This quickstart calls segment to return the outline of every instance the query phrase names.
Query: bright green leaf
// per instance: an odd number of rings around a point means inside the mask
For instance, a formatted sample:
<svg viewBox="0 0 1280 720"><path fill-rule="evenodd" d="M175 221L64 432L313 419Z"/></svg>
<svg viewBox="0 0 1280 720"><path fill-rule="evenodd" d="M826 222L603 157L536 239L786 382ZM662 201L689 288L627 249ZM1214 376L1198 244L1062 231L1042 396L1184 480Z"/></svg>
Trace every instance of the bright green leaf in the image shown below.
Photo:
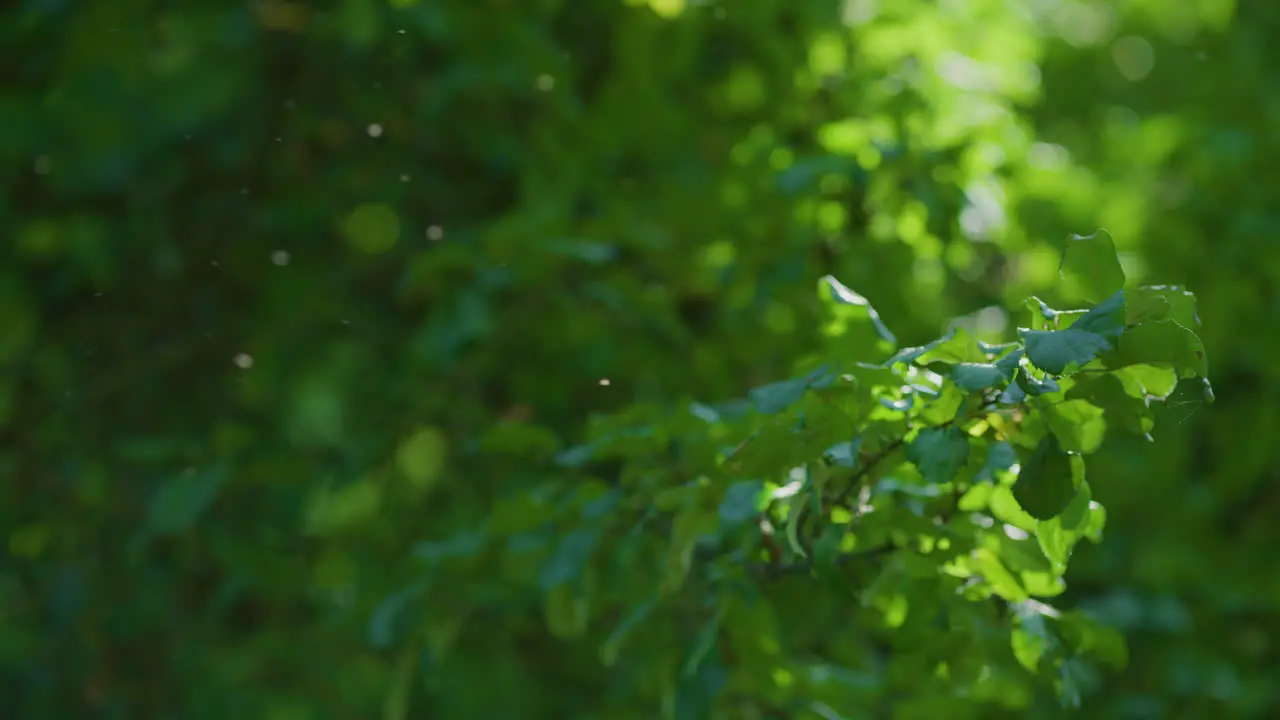
<svg viewBox="0 0 1280 720"><path fill-rule="evenodd" d="M1062 450L1071 453L1088 454L1096 452L1105 437L1106 423L1103 410L1082 399L1060 402L1046 403L1042 411L1046 423L1059 442Z"/></svg>
<svg viewBox="0 0 1280 720"><path fill-rule="evenodd" d="M1133 325L1162 320L1172 320L1187 328L1194 328L1200 325L1194 294L1177 287L1165 286L1144 286L1127 291L1127 325Z"/></svg>

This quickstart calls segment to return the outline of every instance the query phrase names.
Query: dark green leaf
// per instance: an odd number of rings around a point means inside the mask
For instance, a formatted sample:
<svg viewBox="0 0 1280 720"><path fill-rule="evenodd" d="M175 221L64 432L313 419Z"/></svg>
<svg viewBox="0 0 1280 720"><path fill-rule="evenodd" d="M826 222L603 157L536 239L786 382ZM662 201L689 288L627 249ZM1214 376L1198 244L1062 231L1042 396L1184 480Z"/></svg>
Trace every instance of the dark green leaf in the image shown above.
<svg viewBox="0 0 1280 720"><path fill-rule="evenodd" d="M658 603L656 599L652 598L641 603L635 607L627 614L601 646L599 651L602 663L607 667L611 667L615 663L622 644L631 631L648 617Z"/></svg>
<svg viewBox="0 0 1280 720"><path fill-rule="evenodd" d="M1168 365L1174 368L1181 377L1208 377L1208 362L1204 345L1194 332L1172 320L1162 320L1142 324L1127 330L1121 337L1115 351L1106 356L1105 361L1108 367L1117 368L1138 364Z"/></svg>
<svg viewBox="0 0 1280 720"><path fill-rule="evenodd" d="M758 480L738 481L728 487L718 509L718 515L722 531L735 529L758 515L760 508L760 498L764 488L763 482Z"/></svg>
<svg viewBox="0 0 1280 720"><path fill-rule="evenodd" d="M158 533L174 533L190 529L200 518L217 497L228 475L226 466L219 465L200 471L193 470L168 480L162 484L152 497L149 508L148 525L151 530Z"/></svg>
<svg viewBox="0 0 1280 720"><path fill-rule="evenodd" d="M968 436L955 426L944 428L928 428L920 432L907 448L907 458L918 467L926 482L936 484L950 482L968 460L969 449Z"/></svg>
<svg viewBox="0 0 1280 720"><path fill-rule="evenodd" d="M1075 495L1076 486L1071 457L1062 450L1055 435L1050 433L1043 438L1031 455L1021 466L1013 492L1018 504L1030 515L1038 520L1046 520L1056 516L1065 510Z"/></svg>
<svg viewBox="0 0 1280 720"><path fill-rule="evenodd" d="M540 579L541 588L545 593L576 578L594 551L599 539L599 531L594 529L582 529L573 531L561 539L551 559L542 572Z"/></svg>
<svg viewBox="0 0 1280 720"><path fill-rule="evenodd" d="M1084 366L1105 350L1109 349L1110 345L1106 339L1096 333L1072 329L1058 331L1044 331L1020 330L1019 333L1025 343L1028 358L1036 367L1054 375L1062 375L1070 370Z"/></svg>
<svg viewBox="0 0 1280 720"><path fill-rule="evenodd" d="M1126 328L1126 296L1124 291L1117 291L1079 317L1071 327L1071 329L1093 333L1107 339L1116 338Z"/></svg>
<svg viewBox="0 0 1280 720"><path fill-rule="evenodd" d="M976 392L1006 382L1011 378L1011 374L1007 374L1003 368L994 364L960 363L951 367L950 377L959 389L965 392Z"/></svg>
<svg viewBox="0 0 1280 720"><path fill-rule="evenodd" d="M750 398L756 410L766 414L774 414L782 412L800 399L806 392L808 384L806 379L800 378L774 383L750 390Z"/></svg>

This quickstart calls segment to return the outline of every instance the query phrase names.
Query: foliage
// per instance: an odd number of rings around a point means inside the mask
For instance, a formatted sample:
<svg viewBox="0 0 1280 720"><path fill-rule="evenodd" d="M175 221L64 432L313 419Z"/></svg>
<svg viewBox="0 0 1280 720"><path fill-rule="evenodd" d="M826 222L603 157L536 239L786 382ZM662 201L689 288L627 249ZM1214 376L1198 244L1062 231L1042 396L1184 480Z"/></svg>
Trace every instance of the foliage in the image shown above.
<svg viewBox="0 0 1280 720"><path fill-rule="evenodd" d="M194 3L172 8L40 0L0 9L0 57L11 72L0 94L0 224L11 236L0 248L0 515L9 557L0 566L0 694L13 717L651 717L756 716L1053 717L1075 706L1096 717L1268 717L1276 702L1275 448L1280 391L1274 364L1277 211L1267 163L1277 144L1273 5L1260 2L877 3L872 1L492 0ZM1206 406L1208 354L1220 403Z"/></svg>
<svg viewBox="0 0 1280 720"><path fill-rule="evenodd" d="M589 445L562 453L560 464L578 468L589 460L620 459L619 481L580 479L554 512L534 512L538 497L564 496L564 484L534 488L499 505L484 533L508 554L526 556L521 534L534 531L530 517L559 527L559 544L530 564L544 568L528 577L543 592L548 625L561 637L598 643L605 665L648 678L677 716L864 716L878 708L896 717L980 716L994 705L1019 712L1051 693L1068 706L1078 706L1101 665L1124 666L1127 650L1119 634L1083 612L1063 612L1043 601L1062 595L1069 558L1080 539L1100 540L1107 517L1085 478L1084 456L1097 451L1108 428L1149 434L1156 411L1184 378L1208 387L1201 344L1176 314L1194 299L1165 286L1125 289L1111 240L1102 235L1075 239L1063 257L1062 277L1072 281L1079 266L1116 268L1107 297L1087 310L1062 312L1035 301L1019 341L990 347L959 328L927 345L892 352L892 337L866 300L828 276L819 285L828 335L801 375L755 388L745 399L713 405L637 408L596 420ZM595 618L622 618L610 635Z"/></svg>

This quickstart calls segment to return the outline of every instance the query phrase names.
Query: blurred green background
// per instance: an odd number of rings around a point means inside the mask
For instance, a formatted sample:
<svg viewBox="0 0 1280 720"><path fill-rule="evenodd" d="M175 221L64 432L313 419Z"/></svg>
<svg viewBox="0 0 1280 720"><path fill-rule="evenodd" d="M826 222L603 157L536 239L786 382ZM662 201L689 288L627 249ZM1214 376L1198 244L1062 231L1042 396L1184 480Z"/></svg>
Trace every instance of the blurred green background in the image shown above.
<svg viewBox="0 0 1280 720"><path fill-rule="evenodd" d="M1022 297L1051 285L1066 235L1109 229L1131 279L1184 284L1197 293L1218 401L1157 428L1157 443L1111 441L1090 468L1094 494L1110 512L1105 542L1078 551L1060 605L1087 609L1127 634L1132 659L1124 672L1101 676L1080 713L1101 718L1262 718L1280 715L1277 435L1280 430L1280 244L1280 110L1280 6L1266 0L943 0L343 0L332 4L21 0L0 11L0 233L0 531L0 695L6 718L593 718L705 716L660 702L659 662L643 654L625 670L603 668L596 647L618 618L592 625L592 641L565 641L546 628L538 584L521 581L522 551L494 549L477 529L501 500L526 487L577 482L553 457L580 440L591 414L683 399L722 400L786 375L817 343L815 280L828 272L869 298L905 345L934 339L954 316L988 338L1012 337ZM956 704L949 717L998 717Z"/></svg>

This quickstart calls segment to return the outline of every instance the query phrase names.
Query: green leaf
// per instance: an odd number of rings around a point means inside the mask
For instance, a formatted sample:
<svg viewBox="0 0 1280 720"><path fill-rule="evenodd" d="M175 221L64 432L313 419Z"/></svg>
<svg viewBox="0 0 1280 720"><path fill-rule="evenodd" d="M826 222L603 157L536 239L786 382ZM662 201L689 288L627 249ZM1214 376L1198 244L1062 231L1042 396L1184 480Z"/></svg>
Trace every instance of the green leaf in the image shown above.
<svg viewBox="0 0 1280 720"><path fill-rule="evenodd" d="M1012 493L1020 506L1031 516L1038 520L1047 520L1063 512L1076 494L1076 484L1072 457L1063 451L1055 435L1050 432L1041 440L1032 454L1022 465Z"/></svg>
<svg viewBox="0 0 1280 720"><path fill-rule="evenodd" d="M171 479L162 484L152 497L148 510L148 527L155 533L172 533L181 532L192 527L215 501L228 476L227 467L220 465L206 471L191 471Z"/></svg>
<svg viewBox="0 0 1280 720"><path fill-rule="evenodd" d="M631 631L649 616L657 604L656 598L651 598L636 606L623 619L601 646L599 652L602 663L607 667L612 667L615 663L622 644Z"/></svg>
<svg viewBox="0 0 1280 720"><path fill-rule="evenodd" d="M1178 373L1170 367L1144 364L1126 366L1109 374L1121 380L1125 387L1126 392L1140 398L1152 397L1158 399L1167 398L1174 390L1178 384Z"/></svg>
<svg viewBox="0 0 1280 720"><path fill-rule="evenodd" d="M721 624L727 612L727 605L721 603L716 612L708 621L696 639L682 670L683 677L688 678L694 676L704 659L717 642L719 636Z"/></svg>
<svg viewBox="0 0 1280 720"><path fill-rule="evenodd" d="M893 352L897 342L894 336L883 323L878 313L866 298L845 286L830 275L820 279L818 295L827 311L827 321L822 331L831 341L833 351L844 361L879 360Z"/></svg>
<svg viewBox="0 0 1280 720"><path fill-rule="evenodd" d="M568 585L560 585L549 591L544 600L544 615L548 628L554 637L565 639L575 639L585 634L588 618L588 604L586 596Z"/></svg>
<svg viewBox="0 0 1280 720"><path fill-rule="evenodd" d="M800 399L807 390L808 382L804 377L790 380L778 382L752 389L749 394L753 405L757 411L767 414L776 414L785 410Z"/></svg>
<svg viewBox="0 0 1280 720"><path fill-rule="evenodd" d="M995 361L994 365L999 369L1003 377L1007 381L1012 380L1021 365L1021 361L1025 356L1025 348L1020 346Z"/></svg>
<svg viewBox="0 0 1280 720"><path fill-rule="evenodd" d="M945 428L927 428L921 431L907 448L907 457L920 471L926 482L934 484L939 484L951 481L968 460L969 450L968 436L962 431L954 426Z"/></svg>
<svg viewBox="0 0 1280 720"><path fill-rule="evenodd" d="M919 413L920 419L929 424L938 425L951 421L964 406L966 401L966 395L954 384L944 384L937 396L929 400L923 409ZM925 393L921 392L916 395L922 399L929 396Z"/></svg>
<svg viewBox="0 0 1280 720"><path fill-rule="evenodd" d="M692 561L694 548L699 539L715 532L718 520L717 515L698 507L691 507L682 511L677 515L673 524L671 544L668 550L666 571L660 589L665 593L675 592L682 586L688 574Z"/></svg>
<svg viewBox="0 0 1280 720"><path fill-rule="evenodd" d="M1121 337L1114 353L1109 353L1104 360L1108 367L1117 368L1139 364L1167 365L1172 367L1180 377L1208 377L1208 363L1204 345L1194 332L1172 320L1162 320L1142 324L1127 330Z"/></svg>
<svg viewBox="0 0 1280 720"><path fill-rule="evenodd" d="M1023 667L1032 672L1036 672L1043 657L1049 649L1049 644L1044 636L1030 631L1022 626L1014 626L1011 635L1011 648L1016 659Z"/></svg>
<svg viewBox="0 0 1280 720"><path fill-rule="evenodd" d="M1092 656L1118 670L1124 669L1128 662L1128 652L1123 634L1081 611L1070 611L1062 614L1057 620L1064 641L1076 652Z"/></svg>
<svg viewBox="0 0 1280 720"><path fill-rule="evenodd" d="M992 490L987 503L992 513L997 519L1021 529L1029 533L1033 533L1037 525L1037 519L1028 514L1019 504L1011 487L1003 484L997 486Z"/></svg>
<svg viewBox="0 0 1280 720"><path fill-rule="evenodd" d="M1046 403L1042 409L1044 419L1050 430L1057 438L1063 450L1070 453L1089 454L1095 452L1101 444L1105 435L1106 423L1103 410L1082 399L1076 399L1063 402Z"/></svg>
<svg viewBox="0 0 1280 720"><path fill-rule="evenodd" d="M1081 377L1065 396L1072 400L1087 400L1089 404L1100 409L1105 419L1130 432L1143 435L1150 431L1152 424L1151 413L1147 399L1140 384L1132 380L1132 388L1126 387L1125 380L1116 373L1107 373L1088 377ZM1066 443L1060 432L1059 439Z"/></svg>
<svg viewBox="0 0 1280 720"><path fill-rule="evenodd" d="M1054 521L1058 522L1064 530L1074 533L1083 533L1087 531L1091 516L1092 495L1090 485L1085 481L1081 481L1075 496L1067 507Z"/></svg>
<svg viewBox="0 0 1280 720"><path fill-rule="evenodd" d="M1167 286L1144 286L1127 291L1127 325L1137 325L1148 322L1164 320L1172 320L1187 328L1194 328L1200 325L1194 294L1177 287Z"/></svg>
<svg viewBox="0 0 1280 720"><path fill-rule="evenodd" d="M1101 230L1090 236L1073 235L1068 238L1059 268L1059 275L1066 284L1066 291L1086 300L1096 302L1123 288L1126 279L1118 258L1113 240L1105 230Z"/></svg>
<svg viewBox="0 0 1280 720"><path fill-rule="evenodd" d="M977 340L963 327L955 327L945 336L924 347L924 351L915 361L920 364L926 364L937 361L952 363L986 363L988 359Z"/></svg>
<svg viewBox="0 0 1280 720"><path fill-rule="evenodd" d="M426 581L419 580L387 597L376 607L370 618L369 629L369 639L371 644L380 649L388 648L394 643L407 609L427 590Z"/></svg>
<svg viewBox="0 0 1280 720"><path fill-rule="evenodd" d="M1055 571L1059 574L1064 572L1076 539L1075 535L1064 530L1057 517L1049 520L1039 522L1036 533L1038 543L1045 556L1053 562Z"/></svg>
<svg viewBox="0 0 1280 720"><path fill-rule="evenodd" d="M995 543L988 543L989 548L997 551L1003 564L1012 571L1021 572L1051 572L1055 569L1050 559L1036 540L1029 538L1018 539L1010 536L1007 532L1000 531L995 534Z"/></svg>
<svg viewBox="0 0 1280 720"><path fill-rule="evenodd" d="M1054 375L1061 375L1071 370L1084 366L1104 351L1112 348L1111 340L1120 335L1124 328L1125 316L1125 301L1123 291L1117 291L1079 317L1068 328L1055 330L1032 330L1020 329L1019 333L1025 344L1027 356L1033 365ZM1030 394L1034 394L1030 389L1024 388Z"/></svg>
<svg viewBox="0 0 1280 720"><path fill-rule="evenodd" d="M961 363L952 367L949 376L958 388L965 392L974 392L998 385L1011 379L1012 373L1006 373L1005 369L995 364Z"/></svg>
<svg viewBox="0 0 1280 720"><path fill-rule="evenodd" d="M813 545L814 567L829 567L834 565L841 552L841 545L848 532L847 524L828 523Z"/></svg>
<svg viewBox="0 0 1280 720"><path fill-rule="evenodd" d="M1032 296L1025 300L1024 304L1030 314L1030 329L1039 330L1064 330L1071 326L1077 319L1085 314L1087 310L1058 310L1050 307L1038 297Z"/></svg>
<svg viewBox="0 0 1280 720"><path fill-rule="evenodd" d="M798 494L792 497L788 506L788 511L784 526L784 536L793 552L802 557L808 557L806 552L800 541L799 534L799 525L804 507L804 502L801 496Z"/></svg>
<svg viewBox="0 0 1280 720"><path fill-rule="evenodd" d="M954 327L946 335L925 345L902 349L882 364L886 367L901 363L915 363L921 365L927 365L934 362L953 363L967 362L976 363L986 363L989 359L979 343L963 327Z"/></svg>
<svg viewBox="0 0 1280 720"><path fill-rule="evenodd" d="M1037 331L1020 329L1019 334L1025 344L1028 358L1034 366L1054 375L1061 375L1085 365L1111 346L1106 339L1094 333L1073 329L1058 331Z"/></svg>
<svg viewBox="0 0 1280 720"><path fill-rule="evenodd" d="M435 485L444 467L447 447L443 434L437 429L429 427L421 429L403 441L397 449L395 459L398 468L411 487L418 492L426 492Z"/></svg>
<svg viewBox="0 0 1280 720"><path fill-rule="evenodd" d="M413 551L414 556L429 563L435 563L462 558L469 558L474 556L484 549L486 542L486 534L480 531L471 531L457 534L447 539L442 540L421 542L415 545Z"/></svg>
<svg viewBox="0 0 1280 720"><path fill-rule="evenodd" d="M734 530L757 516L761 509L761 496L764 491L764 483L759 480L747 480L734 483L727 489L718 509L721 531Z"/></svg>
<svg viewBox="0 0 1280 720"><path fill-rule="evenodd" d="M1019 602L1027 600L1029 596L1013 574L1003 565L998 557L988 549L982 548L975 551L973 555L974 568L987 580L995 594L1007 600L1014 602Z"/></svg>
<svg viewBox="0 0 1280 720"><path fill-rule="evenodd" d="M1023 392L1024 396L1034 397L1059 392L1062 388L1053 377L1038 378L1026 369L1022 368L1016 377L1016 386Z"/></svg>
<svg viewBox="0 0 1280 720"><path fill-rule="evenodd" d="M543 570L540 579L540 585L543 592L548 592L577 578L596 547L600 533L595 529L582 529L574 531L563 537L551 559Z"/></svg>
<svg viewBox="0 0 1280 720"><path fill-rule="evenodd" d="M1079 317L1070 329L1094 333L1107 339L1112 339L1120 335L1126 327L1126 296L1124 291L1117 291Z"/></svg>

